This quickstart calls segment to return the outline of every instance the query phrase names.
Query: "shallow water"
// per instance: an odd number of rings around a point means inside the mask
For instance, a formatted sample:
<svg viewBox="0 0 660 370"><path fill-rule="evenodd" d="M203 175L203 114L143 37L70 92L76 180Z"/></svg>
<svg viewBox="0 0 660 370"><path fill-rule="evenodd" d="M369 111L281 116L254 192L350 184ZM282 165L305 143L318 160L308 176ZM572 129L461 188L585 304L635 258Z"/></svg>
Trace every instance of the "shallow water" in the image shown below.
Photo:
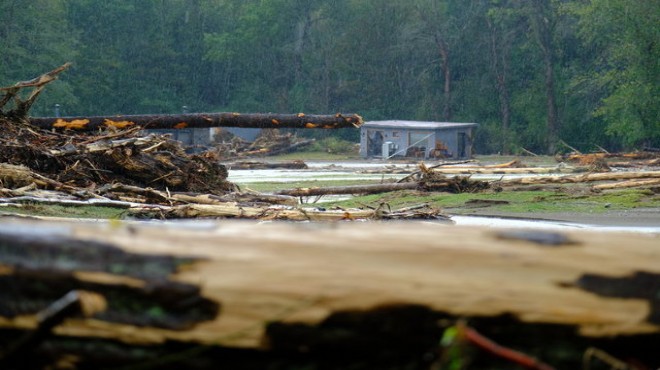
<svg viewBox="0 0 660 370"><path fill-rule="evenodd" d="M646 226L642 227L630 226L610 226L594 225L562 221L521 219L494 217L468 216L452 216L451 218L457 225L464 226L479 226L495 228L504 228L558 230L579 230L628 232L643 233L660 234L660 225L653 227Z"/></svg>

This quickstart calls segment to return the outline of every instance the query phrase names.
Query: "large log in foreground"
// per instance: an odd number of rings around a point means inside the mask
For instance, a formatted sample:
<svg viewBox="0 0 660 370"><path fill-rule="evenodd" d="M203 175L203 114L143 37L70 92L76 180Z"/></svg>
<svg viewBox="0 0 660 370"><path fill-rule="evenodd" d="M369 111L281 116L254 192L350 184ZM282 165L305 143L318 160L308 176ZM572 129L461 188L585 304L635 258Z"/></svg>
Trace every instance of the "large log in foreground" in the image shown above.
<svg viewBox="0 0 660 370"><path fill-rule="evenodd" d="M351 128L359 127L363 122L362 117L356 114L310 115L302 113L294 114L252 113L247 114L241 113L193 113L195 114L157 115L131 115L64 117L30 117L30 124L45 129L69 129L85 131L94 131L110 127L125 128L139 126L149 129L173 129L196 128L225 127L258 128L313 128L328 129Z"/></svg>
<svg viewBox="0 0 660 370"><path fill-rule="evenodd" d="M161 343L169 339L209 344L256 347L287 345L277 341L306 325L322 324L339 313L354 310L381 310L386 307L412 305L456 317L492 317L508 314L524 323L553 324L571 327L588 336L660 334L660 303L656 292L660 289L660 252L657 236L595 232L513 231L447 226L431 223L350 223L315 224L210 222L200 224L80 223L63 223L4 220L0 232L0 279L4 282L0 304L0 327L29 328L36 326L35 313L70 289L81 289L103 295L108 300L108 310L89 319L71 319L55 330L56 334L111 338L130 343Z"/></svg>

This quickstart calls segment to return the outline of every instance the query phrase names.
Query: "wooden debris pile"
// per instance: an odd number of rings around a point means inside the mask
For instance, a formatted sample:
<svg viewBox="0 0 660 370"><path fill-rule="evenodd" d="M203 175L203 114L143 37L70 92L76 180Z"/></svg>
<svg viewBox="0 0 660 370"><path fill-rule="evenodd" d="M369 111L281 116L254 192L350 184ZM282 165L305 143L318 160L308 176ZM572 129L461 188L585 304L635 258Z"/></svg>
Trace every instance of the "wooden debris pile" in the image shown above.
<svg viewBox="0 0 660 370"><path fill-rule="evenodd" d="M47 83L54 81L57 75L70 66L66 64L61 67L35 79L0 89L5 94L0 100L0 163L4 165L2 175L3 187L24 186L28 183L34 183L40 188L92 192L101 184L116 183L174 191L205 192L219 194L236 189L234 185L227 181L227 169L217 162L217 158L209 153L202 155L188 155L179 143L163 135L142 136L141 128L137 126L122 130L110 125L105 130L88 133L69 131L59 132L40 129L30 124L28 110ZM34 89L26 100L21 99L21 89ZM12 100L15 108L5 111L5 106Z"/></svg>
<svg viewBox="0 0 660 370"><path fill-rule="evenodd" d="M207 153L203 155L190 155L186 153L180 143L162 135L141 136L138 128L120 131L108 131L90 135L70 132L61 133L45 131L4 119L0 119L0 163L4 164L2 177L4 186L23 185L34 179L40 188L94 191L98 186L109 183L120 183L136 186L175 191L204 192L219 194L236 189L234 185L227 181L227 169L217 162L217 158ZM16 173L15 177L8 169L8 164Z"/></svg>
<svg viewBox="0 0 660 370"><path fill-rule="evenodd" d="M611 153L607 152L589 153L585 154L576 152L557 157L557 161L572 163L576 163L583 166L597 167L618 167L625 168L656 167L660 167L660 151L646 150L641 151L622 153Z"/></svg>
<svg viewBox="0 0 660 370"><path fill-rule="evenodd" d="M328 208L320 207L301 207L286 205L261 205L224 202L218 202L214 204L206 204L194 203L172 206L159 206L131 207L128 211L129 215L138 218L158 218L169 219L192 218L243 218L265 220L307 221L345 221L368 220L403 220L422 219L452 222L449 216L445 215L440 209L426 205L393 210L384 204L376 208L347 209L339 207Z"/></svg>
<svg viewBox="0 0 660 370"><path fill-rule="evenodd" d="M0 89L6 93L0 101L0 197L0 204L19 208L26 204L41 204L75 206L94 205L126 209L126 215L139 218L236 218L298 220L296 221L320 220L407 219L415 218L448 220L439 210L426 207L406 210L364 209L349 209L299 208L297 198L289 196L238 192L238 188L227 180L227 168L218 161L229 153L241 156L277 154L310 144L314 140L301 140L291 133L282 134L277 130L266 130L252 143L246 143L235 137L230 139L231 146L205 152L198 155L186 153L180 142L172 140L166 135L151 134L144 136L142 126L133 122L125 121L104 125L100 116L87 119L67 119L65 126L57 126L60 120L46 119L30 119L27 115L30 106L43 87L69 66L65 65L36 79ZM312 121L329 123L319 126L327 129L345 121L352 124L354 118L340 115L312 117L301 113L291 118L296 121L304 120L306 127L317 127ZM255 162L240 162L235 165L247 168L265 168L266 164ZM27 87L36 89L24 102L20 97L20 90ZM307 168L303 161L289 163L289 168ZM14 101L16 107L7 113L2 109L9 101ZM231 114L229 118L239 119L244 116ZM135 120L146 120L141 116L130 116ZM225 115L221 114L215 118L222 120ZM362 119L355 115L357 124ZM90 121L96 129L91 130ZM277 120L268 120L269 125Z"/></svg>
<svg viewBox="0 0 660 370"><path fill-rule="evenodd" d="M282 133L277 129L263 129L253 142L249 142L224 130L215 136L215 141L212 145L212 151L216 152L221 159L246 158L253 157L277 155L295 151L308 146L315 142L315 139L302 139L291 133Z"/></svg>

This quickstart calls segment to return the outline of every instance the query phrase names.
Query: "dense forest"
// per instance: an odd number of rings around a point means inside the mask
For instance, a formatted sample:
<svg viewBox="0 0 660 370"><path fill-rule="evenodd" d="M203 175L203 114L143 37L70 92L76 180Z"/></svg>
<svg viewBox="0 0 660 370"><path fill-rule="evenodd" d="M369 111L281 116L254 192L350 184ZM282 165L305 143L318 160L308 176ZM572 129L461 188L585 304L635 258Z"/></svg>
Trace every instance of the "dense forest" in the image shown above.
<svg viewBox="0 0 660 370"><path fill-rule="evenodd" d="M660 0L167 0L0 0L0 86L30 78L71 60L73 67L51 86L31 112L35 115L52 115L56 103L63 115L174 113L184 109L200 112L223 111L258 112L359 113L367 120L398 119L475 122L480 124L475 144L479 153L514 153L523 148L543 154L565 149L563 142L585 151L600 147L615 150L660 146ZM355 131L339 134L356 139Z"/></svg>

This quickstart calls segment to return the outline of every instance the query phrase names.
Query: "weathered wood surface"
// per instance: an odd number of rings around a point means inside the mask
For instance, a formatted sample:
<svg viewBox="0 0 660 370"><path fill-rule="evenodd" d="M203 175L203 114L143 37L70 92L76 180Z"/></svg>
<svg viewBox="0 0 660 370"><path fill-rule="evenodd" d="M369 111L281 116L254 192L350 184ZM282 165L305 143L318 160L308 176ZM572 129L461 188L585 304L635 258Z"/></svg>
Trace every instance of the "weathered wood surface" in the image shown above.
<svg viewBox="0 0 660 370"><path fill-rule="evenodd" d="M147 270L141 270L136 261L153 256L189 261L183 269L163 270L169 281L161 290L177 282L199 290L198 300L208 306L214 301L220 308L215 315L199 323L170 328L144 327L98 319L73 319L55 330L60 334L117 338L132 343L153 343L171 339L258 347L267 321L318 323L334 311L346 309L368 309L385 304L418 304L459 316L488 316L509 313L524 321L576 325L585 334L592 336L660 332L660 318L656 290L660 281L660 244L657 235L575 232L504 232L491 229L465 228L428 223L351 223L311 224L218 222L199 222L192 224L46 222L6 220L0 225L0 234L19 233L55 240L52 236L82 240L82 247L91 240L115 246L128 255L132 267L124 272L103 266L110 263L108 255L99 256L100 261L76 267L74 276L87 284L114 284L135 288L150 286ZM15 249L6 237L0 247L0 276L12 276L18 263ZM30 328L36 324L34 315L22 315L12 318L0 317L0 326ZM39 263L47 263L46 255L37 255L23 266L39 271ZM90 244L85 257L94 258L94 245ZM60 265L50 263L48 272ZM209 308L204 312L213 315L216 311Z"/></svg>
<svg viewBox="0 0 660 370"><path fill-rule="evenodd" d="M314 115L309 114L239 113L225 112L221 113L203 113L168 115L124 115L102 116L58 117L30 117L30 124L45 129L68 129L84 131L94 131L111 127L123 129L138 126L150 129L173 129L196 128L226 127L261 128L313 128L330 129L359 127L363 122L363 118L356 114Z"/></svg>
<svg viewBox="0 0 660 370"><path fill-rule="evenodd" d="M561 167L557 166L551 167L522 167L516 168L469 166L456 166L454 167L437 167L432 169L432 172L443 174L539 174L562 173L572 173L587 172L588 169L584 167Z"/></svg>
<svg viewBox="0 0 660 370"><path fill-rule="evenodd" d="M660 179L643 179L639 180L634 178L633 180L621 181L619 182L594 185L591 188L594 190L603 190L622 189L640 187L660 186Z"/></svg>
<svg viewBox="0 0 660 370"><path fill-rule="evenodd" d="M300 160L295 160L291 161L275 162L253 161L240 161L224 164L231 170L242 170L265 169L307 169L308 167L304 161Z"/></svg>
<svg viewBox="0 0 660 370"><path fill-rule="evenodd" d="M138 205L132 207L127 211L129 215L142 218L186 219L195 218L226 218L295 221L305 221L380 220L423 219L445 220L449 222L449 216L443 214L441 210L437 208L422 206L412 210L392 210L386 207L361 209L327 209L320 207L297 207L278 205L241 204L233 202L225 202L212 204L189 204L176 206L146 205L142 207Z"/></svg>
<svg viewBox="0 0 660 370"><path fill-rule="evenodd" d="M26 118L31 107L34 103L47 84L57 79L59 74L70 67L72 63L67 63L55 69L40 76L27 81L18 82L12 86L4 87L0 87L0 91L3 95L0 98L0 118L5 117L20 121ZM23 88L32 88L32 90L25 100L19 94ZM14 108L5 112L5 105L10 102L14 102Z"/></svg>
<svg viewBox="0 0 660 370"><path fill-rule="evenodd" d="M660 171L639 171L635 172L618 172L596 173L588 173L580 175L548 176L524 177L503 180L498 182L499 184L506 185L523 185L536 184L559 183L578 183L585 182L608 181L633 180L636 179L655 179L660 178Z"/></svg>
<svg viewBox="0 0 660 370"><path fill-rule="evenodd" d="M408 182L406 183L388 183L376 184L354 185L338 186L316 187L299 188L291 189L286 189L275 192L281 195L296 196L300 197L305 196L340 195L345 194L372 194L403 190L421 189L422 187L418 182Z"/></svg>

